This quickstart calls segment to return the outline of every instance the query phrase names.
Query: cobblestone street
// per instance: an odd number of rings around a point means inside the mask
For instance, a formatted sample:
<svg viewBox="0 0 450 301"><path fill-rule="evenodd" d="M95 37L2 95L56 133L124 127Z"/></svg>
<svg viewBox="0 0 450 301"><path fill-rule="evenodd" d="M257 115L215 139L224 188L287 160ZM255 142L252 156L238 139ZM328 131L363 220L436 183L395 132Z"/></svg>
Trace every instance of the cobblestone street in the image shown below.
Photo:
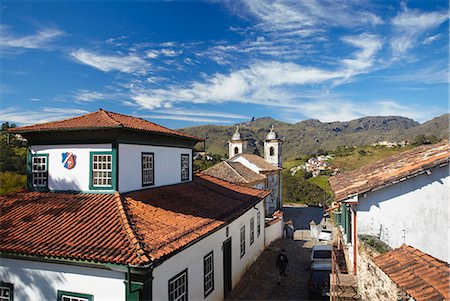
<svg viewBox="0 0 450 301"><path fill-rule="evenodd" d="M322 217L323 209L319 208L302 208L284 207L285 221L292 220L296 231L293 240L284 238L274 242L265 250L254 264L250 268L233 290L227 299L228 300L309 300L308 295L307 282L309 273L308 269L310 262L310 251L313 245L319 242L310 241L309 223L312 219L318 224ZM275 265L276 257L284 247L289 260L289 265L287 271L287 275L284 287L278 285L278 274Z"/></svg>
<svg viewBox="0 0 450 301"><path fill-rule="evenodd" d="M273 243L269 248L264 251L260 257L250 268L245 275L233 290L228 300L308 300L307 284L310 250L313 242L302 240L281 239ZM285 249L289 260L289 264L285 283L285 287L277 285L278 275L275 266L276 257L282 248ZM302 234L306 236L306 231L297 231L297 234Z"/></svg>

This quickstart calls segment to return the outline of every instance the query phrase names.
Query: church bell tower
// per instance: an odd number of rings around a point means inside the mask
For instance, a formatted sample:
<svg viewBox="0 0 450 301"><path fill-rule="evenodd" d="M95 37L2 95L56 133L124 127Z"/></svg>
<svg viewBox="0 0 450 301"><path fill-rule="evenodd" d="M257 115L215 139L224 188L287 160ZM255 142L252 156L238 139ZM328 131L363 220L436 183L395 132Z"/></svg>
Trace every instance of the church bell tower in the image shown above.
<svg viewBox="0 0 450 301"><path fill-rule="evenodd" d="M282 166L282 149L281 145L283 141L282 139L278 138L277 134L274 132L274 128L272 124L270 132L268 133L264 142L264 157L266 161L276 166L281 168Z"/></svg>
<svg viewBox="0 0 450 301"><path fill-rule="evenodd" d="M231 158L238 154L242 153L246 153L248 145L248 141L244 139L243 140L239 131L239 126L237 125L234 133L230 141L228 141L229 149L229 158Z"/></svg>

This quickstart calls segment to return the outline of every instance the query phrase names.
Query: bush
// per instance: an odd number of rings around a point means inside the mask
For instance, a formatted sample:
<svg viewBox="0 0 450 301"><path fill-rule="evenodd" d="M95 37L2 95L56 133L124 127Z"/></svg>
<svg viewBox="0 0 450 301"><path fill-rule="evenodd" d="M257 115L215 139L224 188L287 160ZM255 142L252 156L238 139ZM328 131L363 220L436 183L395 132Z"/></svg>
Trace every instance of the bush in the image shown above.
<svg viewBox="0 0 450 301"><path fill-rule="evenodd" d="M433 144L439 142L440 138L439 140L435 135L428 135L430 136L424 135L420 135L416 136L412 144L415 146L425 145L429 144Z"/></svg>
<svg viewBox="0 0 450 301"><path fill-rule="evenodd" d="M358 235L359 238L366 244L375 250L379 253L384 253L392 249L386 244L376 237L371 235Z"/></svg>
<svg viewBox="0 0 450 301"><path fill-rule="evenodd" d="M5 194L13 192L18 191L25 188L26 186L26 176L11 172L0 172L0 195L5 195Z"/></svg>
<svg viewBox="0 0 450 301"><path fill-rule="evenodd" d="M310 182L305 179L304 174L292 176L289 172L283 172L282 177L283 185L282 189L283 197L284 202L288 203L291 202L302 203L310 205L329 204L329 197L325 191L318 186Z"/></svg>

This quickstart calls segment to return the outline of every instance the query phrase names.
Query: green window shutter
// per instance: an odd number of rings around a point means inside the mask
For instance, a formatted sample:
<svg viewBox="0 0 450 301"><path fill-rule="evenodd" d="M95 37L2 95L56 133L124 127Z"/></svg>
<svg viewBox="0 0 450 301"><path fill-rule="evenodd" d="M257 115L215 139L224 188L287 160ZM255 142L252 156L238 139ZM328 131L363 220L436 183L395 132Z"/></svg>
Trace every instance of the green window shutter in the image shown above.
<svg viewBox="0 0 450 301"><path fill-rule="evenodd" d="M141 294L143 286L141 283L139 283L131 282L129 285L127 281L126 284L126 301L140 301L141 299Z"/></svg>
<svg viewBox="0 0 450 301"><path fill-rule="evenodd" d="M57 300L59 301L63 301L63 297L70 298L70 297L77 298L81 298L85 299L89 301L94 301L94 299L93 295L81 293L77 293L71 292L57 290Z"/></svg>

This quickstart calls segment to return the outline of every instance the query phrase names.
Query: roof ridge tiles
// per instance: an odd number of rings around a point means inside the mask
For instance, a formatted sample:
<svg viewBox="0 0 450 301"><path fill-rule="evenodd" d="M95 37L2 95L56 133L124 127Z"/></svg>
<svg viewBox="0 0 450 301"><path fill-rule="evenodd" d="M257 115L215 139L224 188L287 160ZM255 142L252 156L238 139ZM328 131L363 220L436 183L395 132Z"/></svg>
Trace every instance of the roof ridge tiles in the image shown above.
<svg viewBox="0 0 450 301"><path fill-rule="evenodd" d="M124 127L124 125L120 122L113 118L110 113L112 112L110 112L105 110L101 108L100 107L99 111L106 115L106 116L116 124L119 126Z"/></svg>
<svg viewBox="0 0 450 301"><path fill-rule="evenodd" d="M210 177L217 180L236 186L250 189L255 190L260 190L262 193L258 195L258 198L262 199L263 198L270 194L270 191L268 190L249 187L244 186L237 183L233 183L229 181L210 175L203 175L199 173L195 175L199 177L198 178L205 180L204 177ZM209 190L213 191L217 193L221 194L223 193L218 192L218 191L208 187L207 186L197 182L197 184L202 186ZM237 199L233 197L232 197L230 198Z"/></svg>
<svg viewBox="0 0 450 301"><path fill-rule="evenodd" d="M241 178L245 181L244 182L248 183L248 181L236 170L228 163L230 162L224 161L223 161L229 168ZM240 162L235 162L238 163Z"/></svg>
<svg viewBox="0 0 450 301"><path fill-rule="evenodd" d="M130 241L135 249L136 253L138 257L142 262L147 263L151 261L151 260L147 255L141 243L133 229L131 225L131 219L126 212L126 210L121 194L116 191L114 194L114 198L116 202L118 211L122 222L123 227L125 231L129 237Z"/></svg>

